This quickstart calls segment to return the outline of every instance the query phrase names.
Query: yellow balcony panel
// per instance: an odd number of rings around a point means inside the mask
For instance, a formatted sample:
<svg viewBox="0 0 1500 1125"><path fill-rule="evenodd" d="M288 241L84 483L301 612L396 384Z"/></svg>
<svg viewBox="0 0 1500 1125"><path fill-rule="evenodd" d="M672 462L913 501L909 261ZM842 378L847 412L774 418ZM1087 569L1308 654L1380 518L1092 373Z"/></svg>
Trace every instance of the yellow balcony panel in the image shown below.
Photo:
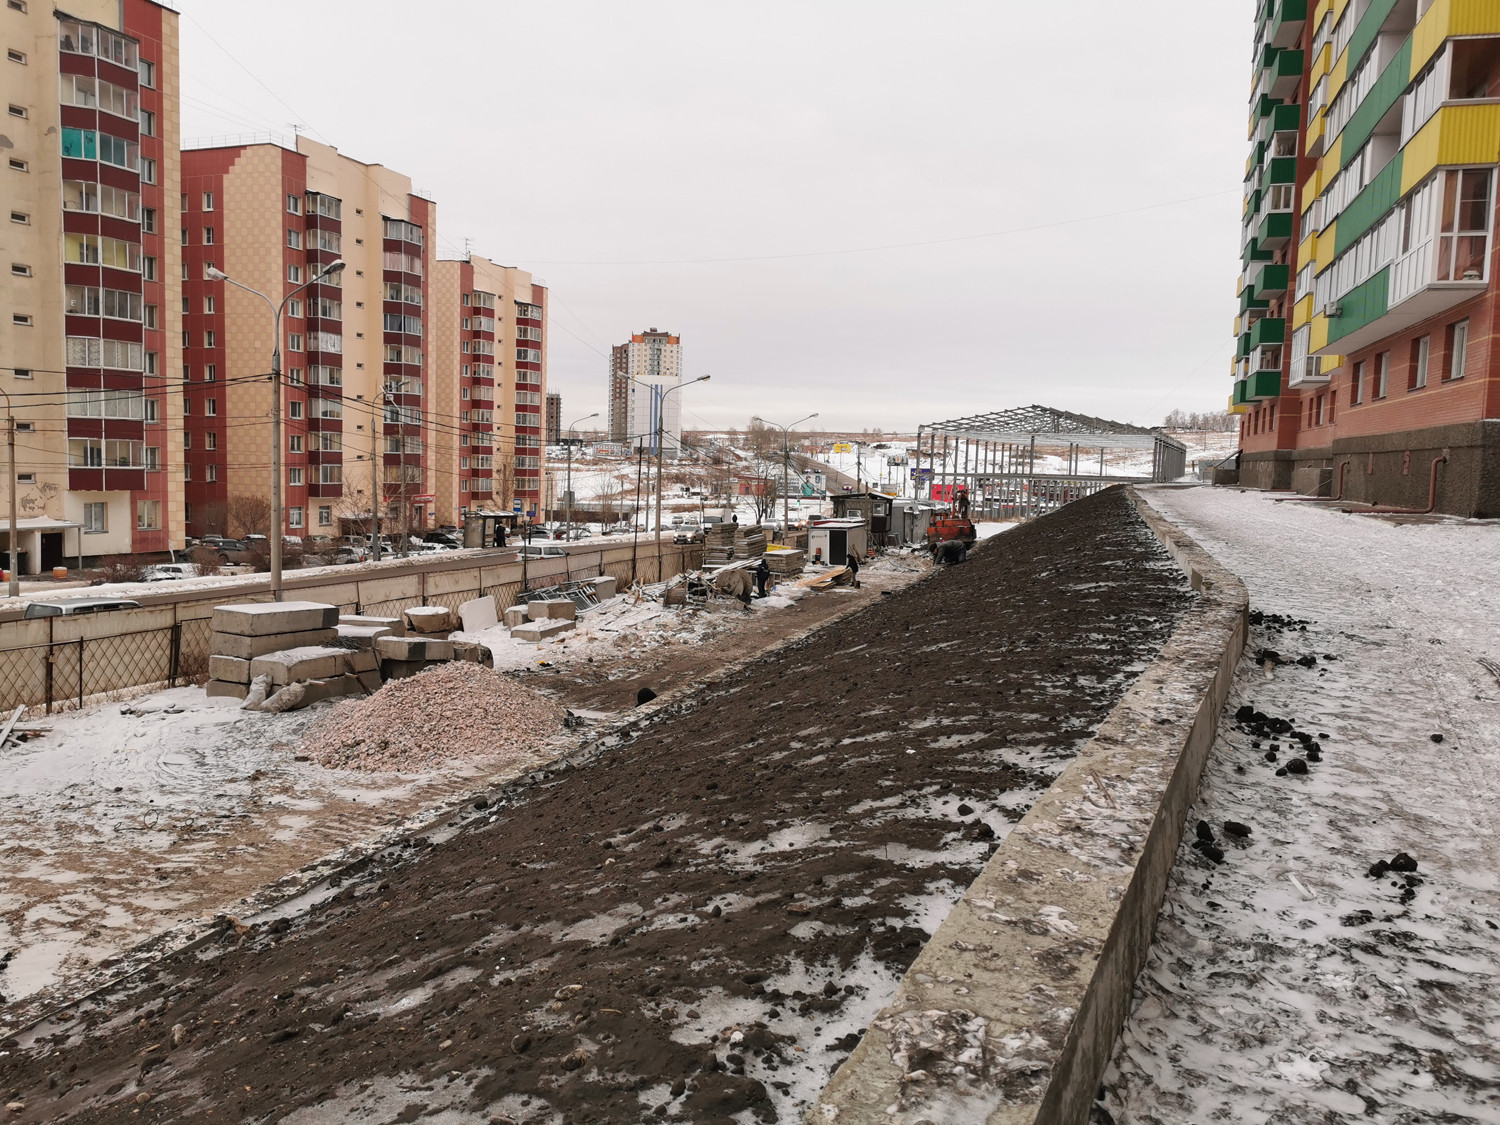
<svg viewBox="0 0 1500 1125"><path fill-rule="evenodd" d="M1438 167L1462 165L1493 164L1500 149L1500 103L1445 104L1404 147L1401 192L1404 196L1421 183Z"/></svg>
<svg viewBox="0 0 1500 1125"><path fill-rule="evenodd" d="M1326 43L1313 59L1308 69L1309 77L1309 89L1315 86L1322 77L1330 72L1332 65L1332 43Z"/></svg>
<svg viewBox="0 0 1500 1125"><path fill-rule="evenodd" d="M1311 327L1310 331L1309 354L1315 354L1328 345L1329 325L1328 319L1324 314L1319 314L1310 321Z"/></svg>
<svg viewBox="0 0 1500 1125"><path fill-rule="evenodd" d="M1292 323L1294 331L1308 324L1312 320L1313 300L1313 295L1309 294L1292 306Z"/></svg>
<svg viewBox="0 0 1500 1125"><path fill-rule="evenodd" d="M1301 213L1305 214L1319 195L1322 193L1323 185L1321 168L1317 168L1313 172L1301 186L1300 192L1301 206Z"/></svg>
<svg viewBox="0 0 1500 1125"><path fill-rule="evenodd" d="M1327 96L1327 103L1331 104L1348 79L1348 61L1346 49L1333 64L1329 72L1329 84Z"/></svg>
<svg viewBox="0 0 1500 1125"><path fill-rule="evenodd" d="M1304 155L1311 157L1316 157L1321 153L1326 139L1326 111L1320 110L1314 120L1310 122L1306 130L1304 149Z"/></svg>
<svg viewBox="0 0 1500 1125"><path fill-rule="evenodd" d="M1337 219L1317 235L1317 249L1312 256L1313 260L1332 263L1336 257L1336 235Z"/></svg>
<svg viewBox="0 0 1500 1125"><path fill-rule="evenodd" d="M1248 413L1249 409L1247 404L1236 402L1235 397L1232 393L1228 401L1227 412L1231 414L1243 414Z"/></svg>
<svg viewBox="0 0 1500 1125"><path fill-rule="evenodd" d="M1323 155L1320 167L1329 170L1329 183L1342 165L1341 159L1343 135L1331 139Z"/></svg>
<svg viewBox="0 0 1500 1125"><path fill-rule="evenodd" d="M1418 23L1412 34L1411 77L1415 77L1428 63L1446 39L1455 36L1466 36L1500 34L1500 7L1491 0L1436 0Z"/></svg>
<svg viewBox="0 0 1500 1125"><path fill-rule="evenodd" d="M1298 247L1295 259L1299 269L1311 262L1315 262L1319 260L1316 253L1317 233L1313 232L1306 236Z"/></svg>

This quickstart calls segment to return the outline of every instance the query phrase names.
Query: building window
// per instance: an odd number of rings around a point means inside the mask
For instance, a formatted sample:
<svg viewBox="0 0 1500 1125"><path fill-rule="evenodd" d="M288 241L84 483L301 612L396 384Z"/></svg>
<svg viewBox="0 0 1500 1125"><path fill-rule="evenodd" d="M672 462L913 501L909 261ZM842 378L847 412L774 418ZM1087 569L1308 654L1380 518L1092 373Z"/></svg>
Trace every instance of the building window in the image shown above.
<svg viewBox="0 0 1500 1125"><path fill-rule="evenodd" d="M216 398L207 398L205 404L205 415L210 417L217 416L217 402Z"/></svg>
<svg viewBox="0 0 1500 1125"><path fill-rule="evenodd" d="M183 416L191 416L192 412L191 407L191 399L184 395L183 400Z"/></svg>
<svg viewBox="0 0 1500 1125"><path fill-rule="evenodd" d="M137 528L143 530L155 530L161 528L161 500L144 500L137 503Z"/></svg>
<svg viewBox="0 0 1500 1125"><path fill-rule="evenodd" d="M29 116L28 110L22 106L14 104L9 104L8 111L10 116L21 119L27 119Z"/></svg>
<svg viewBox="0 0 1500 1125"><path fill-rule="evenodd" d="M9 166L11 170L25 172L29 171L29 165L25 160L14 158L9 158Z"/></svg>
<svg viewBox="0 0 1500 1125"><path fill-rule="evenodd" d="M183 469L183 480L186 482L192 482L192 471L190 463L185 463Z"/></svg>
<svg viewBox="0 0 1500 1125"><path fill-rule="evenodd" d="M1467 319L1449 326L1447 331L1448 343L1448 360L1446 380L1459 380L1465 375L1467 343L1469 324Z"/></svg>
<svg viewBox="0 0 1500 1125"><path fill-rule="evenodd" d="M180 229L180 245L185 246L189 245L189 229L184 227Z"/></svg>
<svg viewBox="0 0 1500 1125"><path fill-rule="evenodd" d="M302 215L302 197L293 193L286 196L286 209L289 214Z"/></svg>
<svg viewBox="0 0 1500 1125"><path fill-rule="evenodd" d="M205 314L213 315L216 311L216 298L212 295L208 295L204 297L203 310ZM184 298L185 303L188 298ZM188 311L185 307L184 312Z"/></svg>
<svg viewBox="0 0 1500 1125"><path fill-rule="evenodd" d="M154 112L142 110L139 114L141 133L146 136L156 136L156 115Z"/></svg>
<svg viewBox="0 0 1500 1125"><path fill-rule="evenodd" d="M186 214L189 210L189 198L187 193L182 193L180 196L180 211Z"/></svg>
<svg viewBox="0 0 1500 1125"><path fill-rule="evenodd" d="M286 301L286 315L293 318L301 318L303 315L303 303L301 299L293 298Z"/></svg>
<svg viewBox="0 0 1500 1125"><path fill-rule="evenodd" d="M331 506L324 505L318 507L318 526L331 526L332 522L331 510Z"/></svg>
<svg viewBox="0 0 1500 1125"><path fill-rule="evenodd" d="M213 192L204 192L202 198L202 210L209 213L215 209L215 198Z"/></svg>
<svg viewBox="0 0 1500 1125"><path fill-rule="evenodd" d="M152 398L147 398L144 402L144 421L147 423L157 423L160 421L159 404L159 400Z"/></svg>
<svg viewBox="0 0 1500 1125"><path fill-rule="evenodd" d="M31 472L17 473L17 484L36 484L36 474Z"/></svg>
<svg viewBox="0 0 1500 1125"><path fill-rule="evenodd" d="M286 231L286 244L289 248L296 249L301 249L303 242L301 233L289 227Z"/></svg>
<svg viewBox="0 0 1500 1125"><path fill-rule="evenodd" d="M204 382L212 382L216 381L216 364L209 364L205 366Z"/></svg>
<svg viewBox="0 0 1500 1125"><path fill-rule="evenodd" d="M192 450L192 437L191 432L184 432L183 437L183 446L184 450Z"/></svg>
<svg viewBox="0 0 1500 1125"><path fill-rule="evenodd" d="M303 334L297 333L288 333L288 350L294 352L300 352L304 351L304 338Z"/></svg>
<svg viewBox="0 0 1500 1125"><path fill-rule="evenodd" d="M32 269L29 264L19 263L12 263L11 268L11 272L13 276L28 277L32 276Z"/></svg>
<svg viewBox="0 0 1500 1125"><path fill-rule="evenodd" d="M1353 406L1362 403L1365 368L1365 363L1361 361L1354 364L1351 379L1350 401Z"/></svg>
<svg viewBox="0 0 1500 1125"><path fill-rule="evenodd" d="M142 275L144 280L153 282L157 280L157 260L155 257L147 256L142 258Z"/></svg>
<svg viewBox="0 0 1500 1125"><path fill-rule="evenodd" d="M13 377L17 379L33 379L32 370L23 368L14 368L12 372Z"/></svg>
<svg viewBox="0 0 1500 1125"><path fill-rule="evenodd" d="M217 450L217 433L210 431L205 434L205 448L209 450Z"/></svg>
<svg viewBox="0 0 1500 1125"><path fill-rule="evenodd" d="M304 509L300 506L293 506L288 509L288 518L289 526L293 528L300 528L304 527L303 518Z"/></svg>
<svg viewBox="0 0 1500 1125"><path fill-rule="evenodd" d="M1413 341L1411 348L1411 369L1407 390L1421 389L1427 387L1430 358L1431 336L1425 336Z"/></svg>
<svg viewBox="0 0 1500 1125"><path fill-rule="evenodd" d="M306 449L303 435L289 435L289 451L292 453L303 453Z"/></svg>
<svg viewBox="0 0 1500 1125"><path fill-rule="evenodd" d="M10 221L19 224L29 225L30 221L29 213L12 210L10 213Z"/></svg>
<svg viewBox="0 0 1500 1125"><path fill-rule="evenodd" d="M20 326L33 326L33 316L29 314L14 313L13 316L13 324Z"/></svg>
<svg viewBox="0 0 1500 1125"><path fill-rule="evenodd" d="M157 183L157 160L150 158L142 158L140 161L140 175L143 183L153 185Z"/></svg>
<svg viewBox="0 0 1500 1125"><path fill-rule="evenodd" d="M146 305L144 308L144 326L148 329L158 329L158 306L154 305Z"/></svg>
<svg viewBox="0 0 1500 1125"><path fill-rule="evenodd" d="M155 376L159 374L159 354L155 352L145 352L145 373L149 376Z"/></svg>
<svg viewBox="0 0 1500 1125"><path fill-rule="evenodd" d="M146 469L153 471L158 471L161 469L160 456L160 447L147 446L145 451L146 455Z"/></svg>
<svg viewBox="0 0 1500 1125"><path fill-rule="evenodd" d="M292 467L288 469L288 485L294 487L301 487L304 483L304 469L300 467Z"/></svg>
<svg viewBox="0 0 1500 1125"><path fill-rule="evenodd" d="M203 228L203 245L215 245L215 227L208 226Z"/></svg>
<svg viewBox="0 0 1500 1125"><path fill-rule="evenodd" d="M216 333L212 330L205 331L204 348L216 348Z"/></svg>
<svg viewBox="0 0 1500 1125"><path fill-rule="evenodd" d="M209 463L206 468L207 482L216 482L218 478L217 463Z"/></svg>
<svg viewBox="0 0 1500 1125"><path fill-rule="evenodd" d="M156 63L142 59L139 64L140 86L152 89L156 88Z"/></svg>
<svg viewBox="0 0 1500 1125"><path fill-rule="evenodd" d="M8 60L22 65L26 65L27 57L25 53L15 49L7 49Z"/></svg>
<svg viewBox="0 0 1500 1125"><path fill-rule="evenodd" d="M304 415L303 404L299 401L294 401L289 403L289 417L295 420L302 419Z"/></svg>
<svg viewBox="0 0 1500 1125"><path fill-rule="evenodd" d="M107 532L107 504L103 502L86 502L83 506L83 531L87 534L102 534Z"/></svg>
<svg viewBox="0 0 1500 1125"><path fill-rule="evenodd" d="M1373 398L1382 399L1387 396L1388 388L1390 352L1377 354L1375 361L1376 367Z"/></svg>
<svg viewBox="0 0 1500 1125"><path fill-rule="evenodd" d="M297 265L289 265L287 268L287 280L291 283L302 283L302 267Z"/></svg>

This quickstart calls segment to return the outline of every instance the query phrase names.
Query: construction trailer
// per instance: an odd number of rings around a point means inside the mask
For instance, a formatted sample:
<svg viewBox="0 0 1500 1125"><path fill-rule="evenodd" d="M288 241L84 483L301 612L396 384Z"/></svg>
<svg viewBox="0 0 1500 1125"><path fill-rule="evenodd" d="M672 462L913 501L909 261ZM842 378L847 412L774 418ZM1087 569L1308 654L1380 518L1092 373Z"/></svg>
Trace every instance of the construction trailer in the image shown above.
<svg viewBox="0 0 1500 1125"><path fill-rule="evenodd" d="M925 544L928 530L936 516L943 510L941 506L928 501L905 498L894 501L891 519L891 533L897 545L918 545Z"/></svg>
<svg viewBox="0 0 1500 1125"><path fill-rule="evenodd" d="M806 561L815 564L843 565L847 554L852 553L862 559L868 555L870 538L868 524L863 518L847 517L809 520Z"/></svg>
<svg viewBox="0 0 1500 1125"><path fill-rule="evenodd" d="M871 491L866 493L837 495L832 498L833 514L835 518L861 518L867 521L871 541L878 545L894 545L899 541L892 538L894 531L892 516L896 498L883 493Z"/></svg>
<svg viewBox="0 0 1500 1125"><path fill-rule="evenodd" d="M1035 405L920 425L912 474L918 499L950 503L956 488L968 489L972 520L1017 520L1039 515L1118 483L1167 482L1181 477L1186 469L1186 446L1159 429L1140 427Z"/></svg>

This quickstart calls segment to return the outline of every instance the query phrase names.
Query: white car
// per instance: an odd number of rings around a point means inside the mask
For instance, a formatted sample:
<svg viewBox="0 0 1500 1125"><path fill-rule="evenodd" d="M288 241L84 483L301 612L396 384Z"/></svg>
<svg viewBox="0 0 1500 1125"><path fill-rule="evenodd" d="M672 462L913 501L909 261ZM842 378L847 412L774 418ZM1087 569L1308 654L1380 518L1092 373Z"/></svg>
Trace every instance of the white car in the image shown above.
<svg viewBox="0 0 1500 1125"><path fill-rule="evenodd" d="M181 580L200 576L200 569L196 564L188 563L167 563L153 565L144 569L142 581L152 582Z"/></svg>

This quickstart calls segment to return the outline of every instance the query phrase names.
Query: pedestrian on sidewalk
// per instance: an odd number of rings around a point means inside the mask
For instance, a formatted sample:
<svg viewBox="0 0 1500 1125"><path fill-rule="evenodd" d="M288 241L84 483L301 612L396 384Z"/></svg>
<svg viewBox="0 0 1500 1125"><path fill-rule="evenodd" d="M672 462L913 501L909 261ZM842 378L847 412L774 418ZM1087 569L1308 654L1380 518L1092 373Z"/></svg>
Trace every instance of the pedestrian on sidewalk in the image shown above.
<svg viewBox="0 0 1500 1125"><path fill-rule="evenodd" d="M759 591L758 597L762 599L766 597L766 586L771 572L766 559L762 556L755 570L755 574Z"/></svg>
<svg viewBox="0 0 1500 1125"><path fill-rule="evenodd" d="M856 553L851 550L846 554L846 565L851 572L853 581L853 587L857 589L861 587L858 577L860 567L860 563Z"/></svg>

